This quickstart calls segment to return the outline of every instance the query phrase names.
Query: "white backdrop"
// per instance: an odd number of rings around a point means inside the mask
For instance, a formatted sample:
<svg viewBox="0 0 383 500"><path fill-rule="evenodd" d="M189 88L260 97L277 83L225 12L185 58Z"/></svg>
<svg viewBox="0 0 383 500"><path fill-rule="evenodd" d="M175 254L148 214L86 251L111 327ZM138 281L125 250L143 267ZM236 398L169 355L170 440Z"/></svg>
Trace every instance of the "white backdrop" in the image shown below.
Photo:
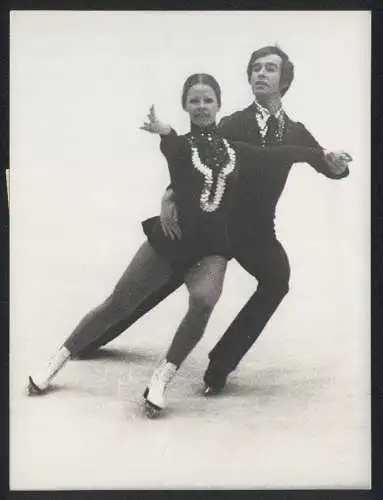
<svg viewBox="0 0 383 500"><path fill-rule="evenodd" d="M276 42L294 61L296 77L283 102L290 118L302 121L324 147L347 150L354 158L349 179L334 183L302 164L293 168L278 208L278 233L287 250L292 268L291 291L271 323L287 344L284 354L276 337L262 336L258 346L288 357L297 347L296 334L305 356L322 349L328 362L336 366L341 358L354 367L363 424L358 428L364 448L359 485L368 481L368 463L369 324L369 297L370 67L370 15L366 12L68 12L20 11L11 13L11 118L11 382L16 400L30 366L51 352L89 308L105 298L142 241L141 220L158 213L162 194L168 182L167 168L158 147L158 138L139 130L151 103L155 103L158 115L182 133L188 129L188 118L180 106L180 94L185 77L194 72L207 72L215 76L223 88L221 117L249 104L252 97L245 70L252 50ZM223 297L217 307L205 338L196 352L203 358L254 288L255 282L233 262L229 268ZM183 290L163 305L165 313L161 319L169 318L170 334L185 306ZM20 457L15 453L13 484L23 485L25 470L17 469ZM149 316L142 321L149 329L159 327ZM343 376L350 366L340 366ZM168 336L161 344L164 350Z"/></svg>

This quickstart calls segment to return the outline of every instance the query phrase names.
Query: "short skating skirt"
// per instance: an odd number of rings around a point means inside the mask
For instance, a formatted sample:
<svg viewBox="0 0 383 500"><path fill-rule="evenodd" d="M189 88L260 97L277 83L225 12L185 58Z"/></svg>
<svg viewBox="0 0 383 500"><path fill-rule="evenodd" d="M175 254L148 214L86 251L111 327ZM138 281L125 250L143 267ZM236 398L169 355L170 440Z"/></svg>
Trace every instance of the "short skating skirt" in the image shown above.
<svg viewBox="0 0 383 500"><path fill-rule="evenodd" d="M191 234L182 232L182 239L172 239L163 232L159 215L148 219L142 222L143 230L149 242L155 250L167 260L176 271L185 271L198 262L205 256L210 255L220 255L230 261L231 255L230 246L221 231L219 237L215 237L210 233L204 238L201 232L196 233L194 237Z"/></svg>

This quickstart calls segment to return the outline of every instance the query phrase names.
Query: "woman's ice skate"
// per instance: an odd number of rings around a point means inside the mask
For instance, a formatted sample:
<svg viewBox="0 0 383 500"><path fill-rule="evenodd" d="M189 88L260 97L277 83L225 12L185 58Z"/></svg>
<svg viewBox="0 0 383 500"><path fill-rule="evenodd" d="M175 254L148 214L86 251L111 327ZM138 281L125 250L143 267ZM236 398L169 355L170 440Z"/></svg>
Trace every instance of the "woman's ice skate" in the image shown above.
<svg viewBox="0 0 383 500"><path fill-rule="evenodd" d="M177 366L174 364L165 360L160 365L154 372L148 386L145 390L143 396L145 400L144 403L144 409L145 413L148 418L156 418L166 406L165 391L167 386L174 376L177 370Z"/></svg>
<svg viewBox="0 0 383 500"><path fill-rule="evenodd" d="M41 373L34 377L30 376L28 378L28 384L26 390L29 396L43 395L47 390L51 381L54 377L66 363L70 357L70 351L64 347L61 347L54 356L50 359L48 363Z"/></svg>

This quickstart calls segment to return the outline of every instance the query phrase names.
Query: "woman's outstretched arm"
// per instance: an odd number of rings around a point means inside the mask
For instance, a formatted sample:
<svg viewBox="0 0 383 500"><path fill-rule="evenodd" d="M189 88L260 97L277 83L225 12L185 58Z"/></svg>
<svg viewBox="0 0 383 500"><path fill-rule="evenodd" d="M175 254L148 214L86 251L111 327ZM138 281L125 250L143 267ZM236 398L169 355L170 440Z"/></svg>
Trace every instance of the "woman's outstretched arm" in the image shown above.
<svg viewBox="0 0 383 500"><path fill-rule="evenodd" d="M178 148L179 141L177 139L177 134L169 125L162 122L157 117L154 106L152 105L147 116L148 120L140 127L141 129L154 134L159 134L161 137L160 149L170 163ZM175 194L170 183L166 190L161 201L161 213L160 218L162 228L165 234L172 239L180 239L182 235L180 227L178 223L178 218L177 209L175 201Z"/></svg>
<svg viewBox="0 0 383 500"><path fill-rule="evenodd" d="M168 161L172 162L172 160L177 152L180 145L182 141L179 140L179 137L175 131L171 126L161 121L157 116L154 105L152 105L147 116L148 120L140 127L140 129L148 132L154 134L160 135L161 137L160 149Z"/></svg>

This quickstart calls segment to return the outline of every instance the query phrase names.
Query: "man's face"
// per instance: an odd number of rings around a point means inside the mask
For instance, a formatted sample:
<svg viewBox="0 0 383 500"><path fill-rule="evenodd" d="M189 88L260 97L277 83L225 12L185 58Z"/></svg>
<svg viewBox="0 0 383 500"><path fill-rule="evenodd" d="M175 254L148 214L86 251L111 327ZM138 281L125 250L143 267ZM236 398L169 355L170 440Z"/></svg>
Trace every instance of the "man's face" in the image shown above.
<svg viewBox="0 0 383 500"><path fill-rule="evenodd" d="M259 58L254 61L252 67L252 71L250 77L250 83L254 96L262 100L272 96L281 96L280 87L280 81L282 60L280 56L276 54L270 54Z"/></svg>

